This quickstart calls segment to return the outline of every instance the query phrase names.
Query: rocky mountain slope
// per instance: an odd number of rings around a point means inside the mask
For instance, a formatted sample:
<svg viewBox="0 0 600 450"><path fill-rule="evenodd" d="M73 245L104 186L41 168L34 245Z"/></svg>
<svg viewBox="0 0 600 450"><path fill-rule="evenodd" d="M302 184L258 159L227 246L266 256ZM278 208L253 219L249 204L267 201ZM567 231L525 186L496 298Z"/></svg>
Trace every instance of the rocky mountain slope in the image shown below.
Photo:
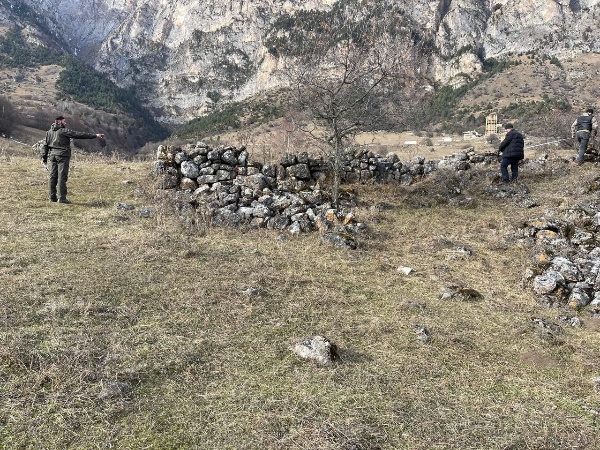
<svg viewBox="0 0 600 450"><path fill-rule="evenodd" d="M284 0L169 0L77 0L0 0L0 19L5 23L14 19L16 10L22 9L17 16L24 20L24 16L48 37L67 46L68 50L87 59L121 86L136 85L158 118L166 122L179 123L198 116L220 103L247 98L277 85L281 82L273 75L287 56L272 46L274 37L285 40L289 35L286 19L307 11L307 27L312 26L310 20L327 22L328 14L335 9L359 10L359 2L352 0L314 0L308 1ZM561 0L547 1L517 0L407 0L400 5L390 0L383 0L389 4L389 13L397 15L411 42L420 52L423 65L419 69L428 83L460 85L478 76L485 60L532 52L562 59L589 52L600 52L600 0Z"/></svg>

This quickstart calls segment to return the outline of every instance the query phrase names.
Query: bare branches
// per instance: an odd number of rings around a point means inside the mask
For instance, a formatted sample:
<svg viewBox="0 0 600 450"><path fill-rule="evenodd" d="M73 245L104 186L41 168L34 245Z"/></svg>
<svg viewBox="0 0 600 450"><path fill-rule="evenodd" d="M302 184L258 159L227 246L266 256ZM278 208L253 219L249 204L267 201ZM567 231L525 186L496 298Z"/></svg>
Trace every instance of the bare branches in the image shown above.
<svg viewBox="0 0 600 450"><path fill-rule="evenodd" d="M340 9L330 16L331 21L317 30L308 27L302 41L294 49L294 56L283 57L281 75L292 93L295 109L304 112L310 121L300 128L310 134L312 138L327 146L334 171L334 180L339 181L340 162L343 150L358 132L376 129L389 120L386 116L393 107L392 94L398 93L414 76L415 59L413 50L414 44L410 31L399 26L403 19L399 12L392 13L377 2L362 2L362 7L349 10ZM336 196L334 187L334 201Z"/></svg>

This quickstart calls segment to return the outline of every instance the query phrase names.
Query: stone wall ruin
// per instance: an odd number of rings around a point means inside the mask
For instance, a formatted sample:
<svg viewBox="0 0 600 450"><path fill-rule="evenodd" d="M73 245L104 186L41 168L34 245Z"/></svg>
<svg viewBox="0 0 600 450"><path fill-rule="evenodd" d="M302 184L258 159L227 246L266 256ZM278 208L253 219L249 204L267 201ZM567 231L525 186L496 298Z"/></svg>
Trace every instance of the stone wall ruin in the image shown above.
<svg viewBox="0 0 600 450"><path fill-rule="evenodd" d="M311 156L304 152L296 155L284 154L278 163L266 164L251 160L249 153L244 147L221 146L213 148L201 142L181 147L159 145L153 171L159 188L177 190L180 199L206 212L212 225L235 227L243 224L253 227L288 231L293 234L317 229L323 232L337 225L349 232L357 232L365 226L357 222L350 209L356 205L356 200L350 192L342 190L338 207L334 210L329 192L322 187L327 184L330 171L328 162L324 157ZM436 161L427 161L421 155L403 163L396 154L378 155L364 148L347 149L343 155L342 183L399 183L408 186L441 167L459 171L469 169L472 164L497 164L496 154L477 155L472 152L455 154Z"/></svg>
<svg viewBox="0 0 600 450"><path fill-rule="evenodd" d="M342 238L359 232L365 228L351 212L357 201L348 191L341 198L341 207L334 209L328 192L321 187L327 182L328 164L324 159L307 155L283 155L280 162L275 164L262 164L251 160L245 148L225 147L212 148L200 142L183 147L159 146L153 172L158 188L174 191L181 203L206 211L212 225L220 226L246 226L286 231L292 234L319 229L323 240L328 239L330 244L338 247L353 248L353 241ZM595 202L568 213L574 221L555 218L539 218L527 222L519 233L524 241L531 241L532 246L543 248L537 268L528 271L526 277L541 304L552 306L566 305L575 310L592 305L591 314L600 314L600 252L596 237L600 231L600 206ZM462 172L478 166L498 170L498 158L496 153L478 154L471 152L453 154L436 161L428 161L418 156L407 162L401 162L394 153L383 157L361 149L345 151L342 181L346 183L397 183L409 185L440 169ZM524 202L521 197L528 192L526 185L507 187L491 183L487 192L500 199L512 197L526 208L535 207L535 201ZM546 154L534 160L526 160L522 163L531 174L544 169L548 162ZM587 158L596 162L600 157L593 151Z"/></svg>

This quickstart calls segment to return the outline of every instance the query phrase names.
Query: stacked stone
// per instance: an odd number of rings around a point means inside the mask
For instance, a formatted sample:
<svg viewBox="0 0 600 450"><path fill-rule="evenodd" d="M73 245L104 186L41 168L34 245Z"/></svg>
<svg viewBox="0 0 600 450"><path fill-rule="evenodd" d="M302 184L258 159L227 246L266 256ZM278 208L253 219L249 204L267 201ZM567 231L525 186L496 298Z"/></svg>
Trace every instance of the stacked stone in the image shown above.
<svg viewBox="0 0 600 450"><path fill-rule="evenodd" d="M385 156L378 155L363 148L355 149L349 149L344 152L341 180L348 183L361 183L374 182L383 184L395 182L405 185L411 185L438 169L438 164L442 164L439 168L448 168L454 170L465 170L471 167L469 162L472 157L477 162L482 162L487 159L482 155L477 155L473 152L449 156L444 158L440 161L426 161L423 156L415 156L409 161L403 163L395 153L389 153ZM461 164L454 164L457 157Z"/></svg>
<svg viewBox="0 0 600 450"><path fill-rule="evenodd" d="M195 145L188 145L183 149L165 146L159 146L153 172L158 181L158 187L164 189L176 189L188 193L187 197L179 195L179 199L206 211L213 225L233 227L244 224L252 227L279 230L287 230L293 234L318 229L324 232L333 229L355 233L365 227L357 222L352 214L342 209L333 209L329 194L319 188L319 182L325 179L328 165L320 158L311 158L305 153L298 155L284 155L279 165L263 164L251 161L245 148L223 147L213 149L201 142ZM349 193L343 192L339 203L351 207L356 205L356 199Z"/></svg>
<svg viewBox="0 0 600 450"><path fill-rule="evenodd" d="M243 224L280 230L286 229L294 233L324 228L324 224L334 224L346 231L357 224L355 220L348 221L346 210L335 211L336 219L330 221L332 208L330 195L319 188L330 172L329 162L320 157L311 157L305 152L295 155L285 153L277 164L263 164L251 160L245 147L237 148L230 146L211 147L202 142L181 147L159 145L153 168L160 189L174 189L189 193L188 204L208 212L213 225L236 226ZM498 163L496 154L484 155L467 152L448 156L439 161L425 161L424 157L416 156L403 164L393 152L383 157L363 148L345 150L340 157L341 167L340 176L343 183L396 183L410 185L440 168L458 171L468 170L475 163L483 164ZM347 207L355 206L356 201L346 193L338 202Z"/></svg>
<svg viewBox="0 0 600 450"><path fill-rule="evenodd" d="M245 148L221 147L214 149L199 141L196 145L189 144L183 149L170 146L159 146L154 171L165 189L174 188L185 190L193 190L203 185L211 186L216 183L231 184L235 179L249 180L250 184L256 184L256 180L247 178L261 174L264 181L269 187L284 190L298 190L310 188L325 179L329 170L329 164L321 157L311 157L305 152L296 155L284 154L278 164L262 164L249 160L249 155ZM341 156L341 181L345 183L365 183L370 182L383 183L398 182L405 185L410 185L432 172L442 168L457 171L468 170L474 164L486 165L498 163L496 154L476 154L472 151L459 153L447 156L438 161L425 161L424 156L416 156L403 164L394 152L383 157L363 148L345 150Z"/></svg>
<svg viewBox="0 0 600 450"><path fill-rule="evenodd" d="M576 221L544 218L531 220L526 223L524 230L543 250L538 256L537 264L541 272L533 278L533 290L538 296L538 302L548 306L555 306L566 305L574 309L579 309L589 305L600 306L600 247L597 246L596 235L600 230L600 208L593 208L589 206L576 212L580 216Z"/></svg>
<svg viewBox="0 0 600 450"><path fill-rule="evenodd" d="M402 173L403 165L396 154L390 153L385 158L363 148L357 149L346 149L342 155L342 169L341 178L344 182L353 183L363 183L371 181L375 181L379 183L388 183L394 180L400 180ZM405 168L404 173L408 173L408 168Z"/></svg>
<svg viewBox="0 0 600 450"><path fill-rule="evenodd" d="M230 182L238 175L244 175L258 173L258 169L248 164L248 153L244 148L240 149L229 147L218 149L212 149L207 145L200 143L196 145L189 145L182 149L172 146L159 146L153 172L159 177L164 189L175 188L186 190L194 190L203 185L211 185L215 183Z"/></svg>

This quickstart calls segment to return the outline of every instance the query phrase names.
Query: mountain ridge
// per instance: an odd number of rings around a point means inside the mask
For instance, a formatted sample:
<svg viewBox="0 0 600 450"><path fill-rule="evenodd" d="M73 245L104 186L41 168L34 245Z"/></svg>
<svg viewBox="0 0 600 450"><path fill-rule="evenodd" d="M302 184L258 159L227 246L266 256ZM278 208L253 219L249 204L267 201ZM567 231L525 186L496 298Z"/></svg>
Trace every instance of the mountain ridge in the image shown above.
<svg viewBox="0 0 600 450"><path fill-rule="evenodd" d="M55 34L69 43L71 52L80 54L122 87L136 85L147 105L156 111L158 119L165 122L181 123L208 112L223 102L242 100L280 85L273 75L281 65L281 56L273 54L265 44L277 18L303 11L331 12L336 7L358 11L360 5L353 1L232 1L214 0L202 2L187 0L160 2L121 0L85 0L67 3L60 0L23 0L23 4L37 8ZM485 60L527 53L532 51L561 59L580 53L600 51L600 43L597 18L600 14L600 0L536 2L528 0L465 0L441 1L411 0L396 8L389 1L390 11L409 22L415 44L428 47L422 53L424 79L430 84L459 86L479 77ZM56 19L61 15L69 17L68 26ZM214 92L219 92L219 101L214 100ZM286 30L274 30L284 36Z"/></svg>

